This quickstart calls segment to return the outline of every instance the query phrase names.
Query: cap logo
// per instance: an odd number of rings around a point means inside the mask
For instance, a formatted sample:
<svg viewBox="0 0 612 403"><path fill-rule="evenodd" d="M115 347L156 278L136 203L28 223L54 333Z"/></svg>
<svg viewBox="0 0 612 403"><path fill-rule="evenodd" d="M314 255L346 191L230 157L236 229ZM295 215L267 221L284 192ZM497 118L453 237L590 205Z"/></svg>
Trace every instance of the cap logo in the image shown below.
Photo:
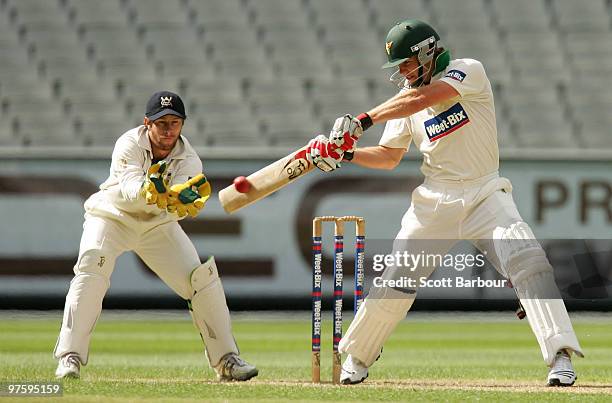
<svg viewBox="0 0 612 403"><path fill-rule="evenodd" d="M160 97L160 101L162 107L172 107L172 98L171 96L167 97L162 97L164 96Z"/></svg>
<svg viewBox="0 0 612 403"><path fill-rule="evenodd" d="M387 54L390 55L391 51L391 46L392 48L393 41L389 42L386 42L386 46L385 44Z"/></svg>

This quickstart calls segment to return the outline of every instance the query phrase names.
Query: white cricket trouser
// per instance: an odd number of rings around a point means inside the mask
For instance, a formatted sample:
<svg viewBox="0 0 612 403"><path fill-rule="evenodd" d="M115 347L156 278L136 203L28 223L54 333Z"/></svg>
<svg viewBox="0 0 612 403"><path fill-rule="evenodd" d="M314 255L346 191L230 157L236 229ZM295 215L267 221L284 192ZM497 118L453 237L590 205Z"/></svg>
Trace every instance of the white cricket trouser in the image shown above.
<svg viewBox="0 0 612 403"><path fill-rule="evenodd" d="M101 311L103 299L108 288L117 257L126 251L132 250L173 290L184 299L190 299L193 294L190 278L191 272L201 264L197 251L178 223L174 221L164 223L152 228L144 221L140 224L134 220L129 226L117 220L92 215L88 213L84 222L79 254L74 270L75 276L71 282L66 301L62 326L54 354L58 358L69 352L78 353L84 365L88 360L88 353L91 334Z"/></svg>
<svg viewBox="0 0 612 403"><path fill-rule="evenodd" d="M413 191L411 205L402 220L401 228L395 239L395 249L417 255L424 250L430 254L445 255L459 239L471 240L487 257L500 273L504 274L493 241L497 234L495 229L509 227L518 222L525 226L511 195L511 182L495 173L473 181L447 183L427 180ZM340 352L351 354L369 367L378 356L385 341L410 308L416 296L416 290L403 290L382 288L372 291L361 307L340 344ZM556 351L548 351L560 345L581 353L562 300L557 300L552 311L552 318L527 314L546 361L549 365ZM436 267L423 266L410 276L416 278L423 276L429 277ZM398 273L388 269L381 277L394 278ZM550 343L549 340L563 340L559 343ZM549 320L556 326L544 323Z"/></svg>

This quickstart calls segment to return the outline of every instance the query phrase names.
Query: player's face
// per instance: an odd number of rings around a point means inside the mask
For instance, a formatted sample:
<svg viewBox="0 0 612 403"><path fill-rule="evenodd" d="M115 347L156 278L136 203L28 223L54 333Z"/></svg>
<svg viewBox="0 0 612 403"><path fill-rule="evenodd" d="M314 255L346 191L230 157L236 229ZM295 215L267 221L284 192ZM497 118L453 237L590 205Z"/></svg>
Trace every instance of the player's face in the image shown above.
<svg viewBox="0 0 612 403"><path fill-rule="evenodd" d="M419 63L416 55L411 57L399 65L399 70L400 74L406 78L411 86L417 82L421 78L419 75ZM425 77L423 81L427 82L427 79L429 75L429 68L430 62L428 65L424 67L423 72Z"/></svg>
<svg viewBox="0 0 612 403"><path fill-rule="evenodd" d="M153 153L156 158L163 158L167 156L174 147L180 135L183 124L183 119L174 115L166 115L154 121L145 118L144 123L148 128L148 134L153 149Z"/></svg>

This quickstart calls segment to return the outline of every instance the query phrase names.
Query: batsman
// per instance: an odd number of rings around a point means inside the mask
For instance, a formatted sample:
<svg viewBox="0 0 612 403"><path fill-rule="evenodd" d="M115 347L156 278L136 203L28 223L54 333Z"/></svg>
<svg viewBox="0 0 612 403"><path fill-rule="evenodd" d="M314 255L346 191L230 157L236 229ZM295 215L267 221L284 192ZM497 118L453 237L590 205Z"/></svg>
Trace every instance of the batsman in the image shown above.
<svg viewBox="0 0 612 403"><path fill-rule="evenodd" d="M132 249L176 294L187 301L193 321L205 344L205 354L220 381L244 381L258 375L257 368L241 359L232 332L230 317L223 288L213 255L203 264L194 246L177 221L189 215L195 217L202 210L211 192L211 186L202 172L202 162L186 138L181 133L186 116L184 104L177 94L167 91L154 93L147 103L143 124L120 136L113 151L109 177L85 203L85 219L78 257L66 299L62 325L53 356L59 360L56 378L80 377L80 367L88 363L90 338L102 308L102 301L108 289L117 256Z"/></svg>
<svg viewBox="0 0 612 403"><path fill-rule="evenodd" d="M410 205L403 218L394 244L418 253L423 244L420 240L431 240L429 253L444 254L460 239L469 240L486 255L498 271L511 281L526 312L528 320L549 369L547 383L552 386L571 386L577 378L571 362L571 354L583 355L564 304L554 281L553 269L529 226L521 217L512 198L512 186L509 180L499 176L499 155L493 93L483 65L477 60L466 58L452 60L439 35L429 24L411 18L397 24L388 31L385 47L388 59L383 68L396 68L390 79L400 86L398 94L370 110L355 117L348 115L337 119L329 137L319 136L310 141L306 157L323 171L330 172L338 168L343 160L372 169L392 169L397 166L413 141L423 156L422 171L426 180L413 191ZM341 383L356 384L367 379L369 368L381 354L382 347L396 326L406 315L415 300L417 289L382 287L372 290L360 308L339 346L341 352L349 354L342 367ZM356 144L365 129L382 122L386 124L378 146L356 149ZM419 267L420 276L428 277L436 267ZM390 266L382 277L395 278L397 268Z"/></svg>

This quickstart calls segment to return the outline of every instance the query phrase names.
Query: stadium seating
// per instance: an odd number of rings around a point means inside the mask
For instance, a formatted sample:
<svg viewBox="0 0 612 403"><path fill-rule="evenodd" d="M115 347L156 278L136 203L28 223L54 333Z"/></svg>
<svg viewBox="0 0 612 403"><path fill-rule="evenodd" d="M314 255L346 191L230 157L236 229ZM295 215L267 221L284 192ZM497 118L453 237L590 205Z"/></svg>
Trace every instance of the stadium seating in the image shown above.
<svg viewBox="0 0 612 403"><path fill-rule="evenodd" d="M112 147L119 136L134 126L129 123L130 119L119 119L114 115L105 111L101 111L96 115L79 115L75 120L75 129L79 138L88 146L95 146Z"/></svg>
<svg viewBox="0 0 612 403"><path fill-rule="evenodd" d="M570 0L556 0L551 3L552 9L552 13L556 18L559 29L563 32L608 32L610 29L610 21L606 3L604 0L593 0L582 2L578 2Z"/></svg>
<svg viewBox="0 0 612 403"><path fill-rule="evenodd" d="M384 38L391 25L405 18L417 18L426 21L432 21L431 13L428 7L426 7L424 2L420 1L412 1L408 2L404 0L384 0L384 6L379 2L369 0L368 4L371 17L375 24L377 38Z"/></svg>
<svg viewBox="0 0 612 403"><path fill-rule="evenodd" d="M108 146L128 127L141 121L144 101L155 91L171 88L185 96L195 145L224 147L242 144L292 146L329 129L335 117L344 113L358 113L395 94L398 89L386 80L391 72L379 68L386 59L382 43L389 26L403 18L417 18L433 22L453 56L482 60L495 92L500 148L542 147L612 149L609 113L612 95L605 90L612 74L612 31L609 0L537 0L383 0L0 0L0 97L1 103L0 147L75 146Z"/></svg>
<svg viewBox="0 0 612 403"><path fill-rule="evenodd" d="M103 1L93 0L73 0L67 5L68 17L76 26L101 25L106 24L111 25L117 23L123 23L127 21L128 15L122 8L118 0L107 0Z"/></svg>
<svg viewBox="0 0 612 403"><path fill-rule="evenodd" d="M492 15L494 22L494 26L498 28L504 34L508 33L525 32L534 33L549 32L551 29L551 17L550 13L546 8L544 0L515 0L511 1L501 0L492 0L491 7Z"/></svg>

